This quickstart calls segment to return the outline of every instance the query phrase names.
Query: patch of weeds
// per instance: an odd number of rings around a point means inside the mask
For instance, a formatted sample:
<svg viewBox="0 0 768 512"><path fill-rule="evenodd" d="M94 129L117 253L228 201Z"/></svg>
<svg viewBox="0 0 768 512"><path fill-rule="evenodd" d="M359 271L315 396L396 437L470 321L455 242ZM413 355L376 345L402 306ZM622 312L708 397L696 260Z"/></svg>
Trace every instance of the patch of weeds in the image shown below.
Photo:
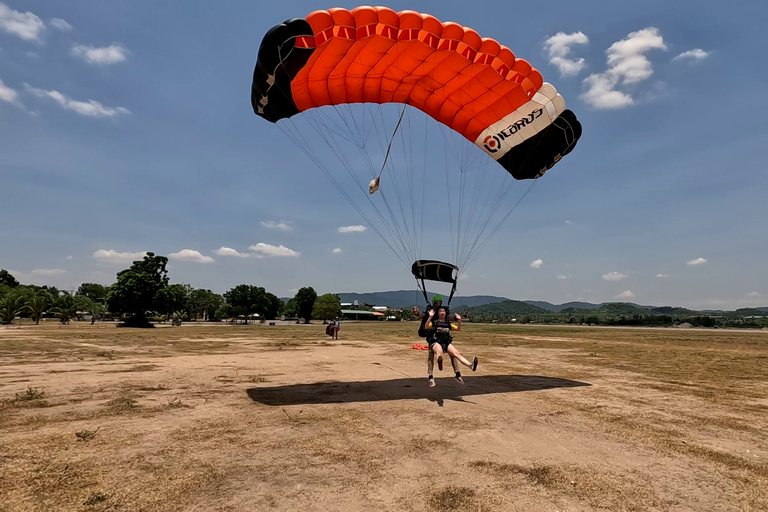
<svg viewBox="0 0 768 512"><path fill-rule="evenodd" d="M258 376L252 376L248 378L249 383L250 382L257 383L261 383L268 382L268 379L264 377Z"/></svg>
<svg viewBox="0 0 768 512"><path fill-rule="evenodd" d="M153 371L159 366L152 364L146 364L144 365L137 365L130 368L117 370L112 370L103 373L117 373L140 372Z"/></svg>
<svg viewBox="0 0 768 512"><path fill-rule="evenodd" d="M131 388L138 391L162 391L171 389L161 384L160 385L154 386L138 386Z"/></svg>
<svg viewBox="0 0 768 512"><path fill-rule="evenodd" d="M104 357L111 360L114 359L114 355L112 351L101 351L96 353L97 358L98 357Z"/></svg>
<svg viewBox="0 0 768 512"><path fill-rule="evenodd" d="M549 488L555 487L557 483L565 480L565 476L560 470L553 466L534 463L532 466L525 466L518 464L506 464L489 461L472 461L469 466L479 469L488 471L502 476L510 473L523 475L536 484Z"/></svg>
<svg viewBox="0 0 768 512"><path fill-rule="evenodd" d="M45 394L43 390L29 386L25 392L21 393L16 393L14 401L18 402L22 402L36 400L41 399Z"/></svg>
<svg viewBox="0 0 768 512"><path fill-rule="evenodd" d="M121 413L124 412L128 412L136 410L138 407L136 400L128 397L121 397L108 401L106 405L115 412Z"/></svg>
<svg viewBox="0 0 768 512"><path fill-rule="evenodd" d="M88 506L92 506L107 500L111 497L111 495L99 492L93 492L86 500L82 505Z"/></svg>
<svg viewBox="0 0 768 512"><path fill-rule="evenodd" d="M466 487L452 486L448 486L431 494L428 500L428 504L432 509L440 511L450 510L453 511L471 511L478 510L479 506L476 501L476 492L472 489Z"/></svg>
<svg viewBox="0 0 768 512"><path fill-rule="evenodd" d="M185 404L184 404L182 400L178 398L173 398L168 400L167 407L170 408L184 408L189 407L189 405Z"/></svg>
<svg viewBox="0 0 768 512"><path fill-rule="evenodd" d="M97 427L97 429L92 431L84 429L85 430L75 431L75 435L78 441L82 441L87 442L94 438L100 427Z"/></svg>

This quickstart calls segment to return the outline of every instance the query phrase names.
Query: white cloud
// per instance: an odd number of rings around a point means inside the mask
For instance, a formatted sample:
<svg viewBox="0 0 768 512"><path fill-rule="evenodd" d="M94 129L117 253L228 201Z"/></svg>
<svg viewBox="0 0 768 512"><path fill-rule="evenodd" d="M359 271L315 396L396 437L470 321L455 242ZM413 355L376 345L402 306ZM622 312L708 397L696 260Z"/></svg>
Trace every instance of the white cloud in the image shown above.
<svg viewBox="0 0 768 512"><path fill-rule="evenodd" d="M242 253L232 248L222 246L219 249L212 251L216 254L222 256L229 256L243 258L251 257L253 255L246 253Z"/></svg>
<svg viewBox="0 0 768 512"><path fill-rule="evenodd" d="M587 44L589 41L587 36L580 31L572 34L567 34L560 32L546 40L543 47L548 51L549 59L549 63L557 67L561 76L575 76L585 67L585 61L583 58L575 59L568 59L567 56L570 52L571 46L578 44Z"/></svg>
<svg viewBox="0 0 768 512"><path fill-rule="evenodd" d="M534 261L529 265L533 268L537 268L536 269L540 268L543 264L543 260L542 259L538 259Z"/></svg>
<svg viewBox="0 0 768 512"><path fill-rule="evenodd" d="M57 91L53 90L49 91L35 88L26 84L26 90L36 96L44 98L47 97L52 99L58 103L61 107L67 110L71 110L82 115L97 117L113 117L120 114L130 114L129 110L122 107L110 108L105 106L99 102L94 100L88 100L87 102L74 100Z"/></svg>
<svg viewBox="0 0 768 512"><path fill-rule="evenodd" d="M176 253L171 253L168 255L169 259L183 260L196 262L201 263L210 263L216 261L211 257L202 255L199 251L188 249L184 249Z"/></svg>
<svg viewBox="0 0 768 512"><path fill-rule="evenodd" d="M68 257L67 255L67 260L72 260L73 258L72 254L71 256L70 254Z"/></svg>
<svg viewBox="0 0 768 512"><path fill-rule="evenodd" d="M460 280L469 280L470 278L470 276L466 274L462 274L457 278Z"/></svg>
<svg viewBox="0 0 768 512"><path fill-rule="evenodd" d="M666 46L658 29L653 27L649 27L629 34L627 38L616 42L606 50L608 67L605 72L588 76L584 81L585 92L579 97L589 105L599 109L613 109L625 107L634 104L634 100L629 92L621 91L616 87L636 84L651 77L653 73L652 65L644 53L654 49L666 50Z"/></svg>
<svg viewBox="0 0 768 512"><path fill-rule="evenodd" d="M668 274L664 274L660 273L655 276L658 278L664 278L668 277Z"/></svg>
<svg viewBox="0 0 768 512"><path fill-rule="evenodd" d="M331 253L338 254L342 252L342 249L340 248L334 248Z"/></svg>
<svg viewBox="0 0 768 512"><path fill-rule="evenodd" d="M699 48L687 51L681 53L672 59L674 61L681 60L700 61L708 57L711 54Z"/></svg>
<svg viewBox="0 0 768 512"><path fill-rule="evenodd" d="M32 270L31 274L37 276L47 277L59 275L67 273L66 271L61 269L36 269Z"/></svg>
<svg viewBox="0 0 768 512"><path fill-rule="evenodd" d="M564 275L560 274L562 275L557 275L557 279L562 280L567 280L568 278L568 276Z"/></svg>
<svg viewBox="0 0 768 512"><path fill-rule="evenodd" d="M702 257L687 261L686 264L692 266L700 265L705 263L708 261L704 258L700 258Z"/></svg>
<svg viewBox="0 0 768 512"><path fill-rule="evenodd" d="M62 19L58 18L53 18L50 20L50 24L54 27L60 30L65 31L69 31L73 28L69 23Z"/></svg>
<svg viewBox="0 0 768 512"><path fill-rule="evenodd" d="M102 250L94 251L93 257L103 263L118 263L122 264L127 263L131 263L137 260L141 260L147 253L146 251L134 253L126 252L118 252L114 250Z"/></svg>
<svg viewBox="0 0 768 512"><path fill-rule="evenodd" d="M280 257L284 256L289 257L296 257L300 255L300 253L292 250L282 245L276 246L264 243L258 243L249 247L249 249L255 253L255 256L260 258L265 256L274 257Z"/></svg>
<svg viewBox="0 0 768 512"><path fill-rule="evenodd" d="M624 279L629 276L618 272L613 271L615 272L610 272L606 274L602 275L602 279L610 281L618 281Z"/></svg>
<svg viewBox="0 0 768 512"><path fill-rule="evenodd" d="M564 220L565 224L569 225L573 225L574 223L575 222L568 220Z"/></svg>
<svg viewBox="0 0 768 512"><path fill-rule="evenodd" d="M352 226L342 226L338 228L338 232L341 233L364 232L368 229L366 227L362 225L354 225Z"/></svg>
<svg viewBox="0 0 768 512"><path fill-rule="evenodd" d="M3 82L0 78L0 100L12 103L17 104L18 93L13 89L7 86Z"/></svg>
<svg viewBox="0 0 768 512"><path fill-rule="evenodd" d="M626 290L620 294L613 297L616 298L625 299L634 298L634 294L630 290Z"/></svg>
<svg viewBox="0 0 768 512"><path fill-rule="evenodd" d="M87 45L76 45L71 49L72 54L83 59L87 62L94 64L115 64L126 60L127 50L116 44L109 46L100 48Z"/></svg>
<svg viewBox="0 0 768 512"><path fill-rule="evenodd" d="M37 40L45 27L41 19L35 14L28 11L24 13L12 9L0 1L0 29L28 41Z"/></svg>
<svg viewBox="0 0 768 512"><path fill-rule="evenodd" d="M758 292L751 292L745 295L748 297L753 298L761 297L762 295Z"/></svg>
<svg viewBox="0 0 768 512"><path fill-rule="evenodd" d="M279 230L284 231L289 231L293 229L287 222L283 221L278 222L274 221L261 221L260 224L265 227L269 229Z"/></svg>

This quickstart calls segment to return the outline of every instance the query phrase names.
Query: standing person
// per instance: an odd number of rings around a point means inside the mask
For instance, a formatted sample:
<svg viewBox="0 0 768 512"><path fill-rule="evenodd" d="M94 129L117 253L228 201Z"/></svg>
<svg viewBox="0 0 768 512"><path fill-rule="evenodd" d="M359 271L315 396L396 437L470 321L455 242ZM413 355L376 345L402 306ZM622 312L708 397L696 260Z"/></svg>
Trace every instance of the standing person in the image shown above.
<svg viewBox="0 0 768 512"><path fill-rule="evenodd" d="M430 310L427 323L427 328L431 335L427 337L430 344L430 353L432 356L428 365L428 370L429 386L434 388L435 384L433 373L434 362L436 361L440 370L442 370L442 355L447 352L451 357L453 363L454 359L471 369L472 371L476 371L478 364L478 358L474 357L471 363L465 358L461 354L452 343L452 338L450 332L453 330L460 331L462 318L459 314L455 314L456 324L449 322L447 315L447 311L445 307L440 307L437 311L437 316L435 319L435 312ZM454 363L455 379L463 384L463 379L460 372Z"/></svg>
<svg viewBox="0 0 768 512"><path fill-rule="evenodd" d="M332 338L338 340L338 333L340 329L340 319L341 318L337 317L332 321L332 326L331 330Z"/></svg>

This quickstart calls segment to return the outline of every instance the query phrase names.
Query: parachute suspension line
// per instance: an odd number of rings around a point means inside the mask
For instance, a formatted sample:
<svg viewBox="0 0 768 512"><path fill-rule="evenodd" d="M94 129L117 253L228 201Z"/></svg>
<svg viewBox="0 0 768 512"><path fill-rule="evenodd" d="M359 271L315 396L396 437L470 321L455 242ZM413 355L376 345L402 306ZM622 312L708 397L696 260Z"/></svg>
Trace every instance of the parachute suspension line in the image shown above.
<svg viewBox="0 0 768 512"><path fill-rule="evenodd" d="M451 189L450 174L448 162L448 154L452 149L446 140L444 141L445 147L443 152L444 160L445 180L448 208L448 214L450 226L451 240L453 252L455 257L455 247L457 246L457 242L456 238L460 236L457 229L454 229L454 222L452 208ZM457 264L454 259L454 264Z"/></svg>
<svg viewBox="0 0 768 512"><path fill-rule="evenodd" d="M483 240L475 249L474 247L470 250L471 255L468 260L467 265L471 264L476 258L485 246L489 240L498 230L501 226L533 188L538 181L536 178L531 184L525 192L515 204Z"/></svg>
<svg viewBox="0 0 768 512"><path fill-rule="evenodd" d="M422 161L422 173L421 196L421 217L419 236L418 240L423 241L425 213L425 201L427 193L427 183L426 174L427 176L426 167L427 169L426 155L424 155ZM428 133L429 121L427 116L424 116L425 129L423 130L424 136L423 148L427 148ZM419 243L418 252L419 258L422 253L422 246L420 241Z"/></svg>
<svg viewBox="0 0 768 512"><path fill-rule="evenodd" d="M408 227L408 223L405 217L405 212L402 202L402 197L398 183L398 173L392 171L390 174L394 186L389 189L394 191L395 198L400 210L400 216L403 220L402 227L397 220L397 216L390 204L389 198L385 191L381 190L380 192L382 199L400 239L401 245L409 247L406 252L411 259L416 259L416 252L413 237L410 233ZM386 134L378 129L378 123L373 122L378 137L379 145L382 152L384 151L384 144L388 138ZM382 109L378 107L377 111L381 121L381 126L385 125ZM368 200L372 201L370 195ZM405 113L405 108L401 114Z"/></svg>
<svg viewBox="0 0 768 512"><path fill-rule="evenodd" d="M496 225L482 242L475 248L473 247L475 252L471 257L472 262L476 256L485 246L491 237L492 237L530 191L532 190L538 179L535 179L521 197L509 211ZM525 156L519 160L524 164L536 150L541 141L538 141L534 146L530 147Z"/></svg>
<svg viewBox="0 0 768 512"><path fill-rule="evenodd" d="M400 261L407 267L409 267L408 258L404 259L400 252L394 248L389 239L381 232L333 175L323 162L308 149L310 145L306 139L301 135L302 130L297 127L291 118L287 118L284 123L293 129L289 130L279 122L277 124L281 131L299 147L320 169L371 228L385 243ZM399 241L386 221L379 210L373 205L375 210L383 224L389 233L393 242ZM331 149L350 173L350 168L343 155L341 155L327 139L323 137ZM313 122L309 124L322 136L324 135ZM403 247L400 248L407 254Z"/></svg>
<svg viewBox="0 0 768 512"><path fill-rule="evenodd" d="M416 280L417 286L422 293L427 304L431 303L430 302L426 292L426 287L422 278L421 283L420 285L418 277Z"/></svg>
<svg viewBox="0 0 768 512"><path fill-rule="evenodd" d="M383 162L377 178L380 178L383 172L388 161L393 141L397 133L404 116L406 108L404 104L397 123L394 129L392 136L389 141Z"/></svg>

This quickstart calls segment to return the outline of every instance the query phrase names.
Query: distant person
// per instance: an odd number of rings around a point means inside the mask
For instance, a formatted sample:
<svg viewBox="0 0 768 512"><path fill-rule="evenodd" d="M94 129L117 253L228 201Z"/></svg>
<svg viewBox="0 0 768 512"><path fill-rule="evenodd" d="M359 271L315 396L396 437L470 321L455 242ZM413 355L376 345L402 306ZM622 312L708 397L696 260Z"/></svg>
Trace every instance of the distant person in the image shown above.
<svg viewBox="0 0 768 512"><path fill-rule="evenodd" d="M338 340L338 333L340 329L340 319L341 318L337 317L331 322L331 335L332 339Z"/></svg>
<svg viewBox="0 0 768 512"><path fill-rule="evenodd" d="M429 386L433 387L436 385L434 380L433 371L435 360L437 363L438 369L442 371L442 354L447 353L452 359L452 363L456 360L469 368L473 371L476 371L478 364L478 360L475 356L472 362L463 357L452 343L451 330L460 331L462 319L460 315L456 314L455 317L456 323L451 323L448 318L447 311L445 307L438 308L436 317L433 309L429 313L426 327L430 334L427 338L430 346L430 353L431 357L428 363L428 378ZM460 372L454 362L455 379L462 383L464 382Z"/></svg>

